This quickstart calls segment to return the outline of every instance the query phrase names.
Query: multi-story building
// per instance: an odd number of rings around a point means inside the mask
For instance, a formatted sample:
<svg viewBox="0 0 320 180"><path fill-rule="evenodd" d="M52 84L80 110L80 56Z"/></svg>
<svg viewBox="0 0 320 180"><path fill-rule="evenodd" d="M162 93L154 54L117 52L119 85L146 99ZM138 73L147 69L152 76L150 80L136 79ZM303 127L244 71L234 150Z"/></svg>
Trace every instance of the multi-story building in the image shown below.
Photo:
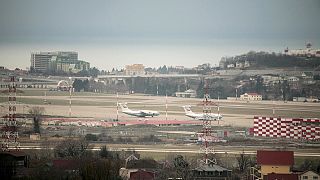
<svg viewBox="0 0 320 180"><path fill-rule="evenodd" d="M58 73L64 72L67 73L76 73L83 70L89 70L90 66L90 64L89 63L84 61L78 60L78 53L76 52L65 52L59 51L57 52L44 52L32 53L31 56L31 69L35 70L37 72Z"/></svg>
<svg viewBox="0 0 320 180"><path fill-rule="evenodd" d="M49 52L40 52L38 53L31 53L31 69L41 72L45 72L50 69L50 63L51 59L55 56L55 53Z"/></svg>
<svg viewBox="0 0 320 180"><path fill-rule="evenodd" d="M269 179L294 180L298 180L298 174L293 173L292 174L291 169L294 164L294 155L293 151L276 151L258 150L257 153L257 163L260 168L261 169L257 171L261 174L255 177L259 178L257 179L261 179L265 180Z"/></svg>
<svg viewBox="0 0 320 180"><path fill-rule="evenodd" d="M128 75L132 76L137 75L144 75L145 73L144 67L143 64L134 64L132 65L126 65L125 70L125 74Z"/></svg>

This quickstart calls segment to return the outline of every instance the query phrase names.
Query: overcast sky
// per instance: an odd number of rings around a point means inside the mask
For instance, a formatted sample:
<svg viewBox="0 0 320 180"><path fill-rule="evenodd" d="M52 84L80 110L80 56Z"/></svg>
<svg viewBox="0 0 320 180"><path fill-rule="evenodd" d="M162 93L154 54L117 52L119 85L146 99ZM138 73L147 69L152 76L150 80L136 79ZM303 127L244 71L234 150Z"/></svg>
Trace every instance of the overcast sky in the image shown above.
<svg viewBox="0 0 320 180"><path fill-rule="evenodd" d="M209 39L293 39L299 39L312 40L314 44L319 43L320 35L320 0L223 0L97 0L53 0L49 1L43 0L0 0L0 42L3 48L6 43L19 42L52 42L57 43L78 41L82 42L106 39L112 39L113 41L142 40L150 39L156 42L171 41L205 41Z"/></svg>

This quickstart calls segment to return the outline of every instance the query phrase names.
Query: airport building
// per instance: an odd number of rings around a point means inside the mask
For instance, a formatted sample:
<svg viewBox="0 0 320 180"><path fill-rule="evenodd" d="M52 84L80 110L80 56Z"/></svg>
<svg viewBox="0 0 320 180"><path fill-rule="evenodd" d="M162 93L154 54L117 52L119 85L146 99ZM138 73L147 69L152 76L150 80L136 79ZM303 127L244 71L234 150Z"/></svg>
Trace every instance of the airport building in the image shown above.
<svg viewBox="0 0 320 180"><path fill-rule="evenodd" d="M126 65L125 68L125 75L131 75L129 76L138 75L145 75L145 72L143 64L134 64L130 65Z"/></svg>
<svg viewBox="0 0 320 180"><path fill-rule="evenodd" d="M78 53L76 52L68 52L59 51L55 52L43 52L31 53L31 69L32 69L37 72L40 72L45 73L43 72L52 73L75 73L79 72L83 70L89 70L90 66L90 63L83 61L79 60L78 57Z"/></svg>
<svg viewBox="0 0 320 180"><path fill-rule="evenodd" d="M306 48L304 49L295 49L289 50L291 49L287 48L284 50L284 54L290 56L294 56L311 57L320 57L320 49L314 49L312 48L312 44L310 43L306 43Z"/></svg>
<svg viewBox="0 0 320 180"><path fill-rule="evenodd" d="M249 101L261 101L262 99L262 95L260 95L256 93L246 93L242 95L240 95L240 100Z"/></svg>
<svg viewBox="0 0 320 180"><path fill-rule="evenodd" d="M313 119L291 118L285 118L263 117L254 117L254 136L268 137L281 138L295 139L300 140L320 140L320 119Z"/></svg>

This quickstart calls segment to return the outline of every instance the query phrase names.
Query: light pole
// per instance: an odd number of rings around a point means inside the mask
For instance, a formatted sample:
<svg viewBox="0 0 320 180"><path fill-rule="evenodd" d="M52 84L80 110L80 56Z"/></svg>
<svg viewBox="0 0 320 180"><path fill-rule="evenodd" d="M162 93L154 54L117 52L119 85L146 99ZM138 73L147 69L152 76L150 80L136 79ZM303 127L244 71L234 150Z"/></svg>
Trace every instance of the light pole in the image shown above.
<svg viewBox="0 0 320 180"><path fill-rule="evenodd" d="M1 109L1 117L3 113L3 109L6 107L4 105L0 105Z"/></svg>
<svg viewBox="0 0 320 180"><path fill-rule="evenodd" d="M23 114L25 118L25 108L29 108L29 106L27 105L23 105Z"/></svg>
<svg viewBox="0 0 320 180"><path fill-rule="evenodd" d="M238 98L238 88L236 88L236 101Z"/></svg>
<svg viewBox="0 0 320 180"><path fill-rule="evenodd" d="M118 100L119 100L118 92L116 93L117 103L117 116L116 121L119 121L119 104Z"/></svg>
<svg viewBox="0 0 320 180"><path fill-rule="evenodd" d="M25 110L25 108L29 108L31 107L27 105L23 105L23 115L25 124L25 128L27 123L25 112L24 108Z"/></svg>

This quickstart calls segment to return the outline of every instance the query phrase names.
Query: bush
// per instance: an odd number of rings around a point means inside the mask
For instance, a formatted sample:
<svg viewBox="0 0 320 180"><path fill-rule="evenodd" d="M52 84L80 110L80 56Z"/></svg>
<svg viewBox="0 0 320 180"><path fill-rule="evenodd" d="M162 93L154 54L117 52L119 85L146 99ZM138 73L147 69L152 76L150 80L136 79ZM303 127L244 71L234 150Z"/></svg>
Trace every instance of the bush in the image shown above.
<svg viewBox="0 0 320 180"><path fill-rule="evenodd" d="M98 139L98 137L96 135L92 134L87 134L85 137L86 140L89 141L97 141Z"/></svg>

